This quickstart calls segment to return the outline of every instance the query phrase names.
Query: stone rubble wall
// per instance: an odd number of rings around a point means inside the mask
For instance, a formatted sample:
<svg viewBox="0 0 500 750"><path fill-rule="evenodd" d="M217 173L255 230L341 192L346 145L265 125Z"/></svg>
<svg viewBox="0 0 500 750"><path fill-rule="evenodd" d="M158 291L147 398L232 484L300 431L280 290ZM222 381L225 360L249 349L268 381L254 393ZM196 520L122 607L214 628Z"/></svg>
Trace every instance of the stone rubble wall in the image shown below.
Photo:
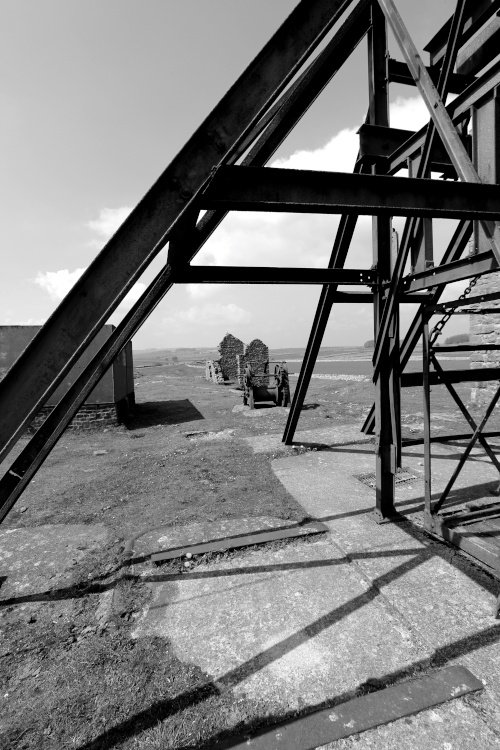
<svg viewBox="0 0 500 750"><path fill-rule="evenodd" d="M205 376L206 380L213 382L217 384L224 384L224 377L221 369L219 360L207 360L205 367Z"/></svg>
<svg viewBox="0 0 500 750"><path fill-rule="evenodd" d="M475 306L471 306L471 309L480 309L485 307L489 309L498 307L498 313L478 314L470 315L470 344L500 344L500 301L491 301ZM498 387L498 381L479 381L472 384L471 397L472 403L478 406L487 406ZM478 351L470 353L470 369L477 369L493 367L500 367L500 351ZM473 290L472 294L477 295L500 291L500 273L482 275Z"/></svg>
<svg viewBox="0 0 500 750"><path fill-rule="evenodd" d="M259 339L255 339L246 346L243 353L237 357L237 377L241 386L243 382L243 374L246 363L249 363L256 377L256 385L260 385L265 386L269 385L269 379L268 375L269 369L269 348Z"/></svg>
<svg viewBox="0 0 500 750"><path fill-rule="evenodd" d="M245 348L243 342L228 332L219 344L218 348L220 355L219 363L224 380L235 381L238 377L237 356L243 354Z"/></svg>

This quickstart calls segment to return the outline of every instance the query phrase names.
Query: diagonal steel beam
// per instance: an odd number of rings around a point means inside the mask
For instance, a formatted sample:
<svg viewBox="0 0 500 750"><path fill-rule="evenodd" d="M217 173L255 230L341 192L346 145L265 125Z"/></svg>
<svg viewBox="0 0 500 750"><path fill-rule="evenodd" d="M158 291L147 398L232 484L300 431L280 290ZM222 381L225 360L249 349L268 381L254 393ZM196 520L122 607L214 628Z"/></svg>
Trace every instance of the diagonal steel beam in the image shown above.
<svg viewBox="0 0 500 750"><path fill-rule="evenodd" d="M265 112L290 83L306 60L349 6L353 0L302 0L295 9L183 148L100 253L7 374L0 385L0 452L12 444L27 422L47 396L59 374L68 370L165 243L165 236L208 179L213 168L232 155Z"/></svg>
<svg viewBox="0 0 500 750"><path fill-rule="evenodd" d="M402 240L391 281L391 283L374 349L373 359L374 369L373 377L376 381L380 370L382 346L390 327L398 292L411 246L420 228L419 219L409 219L405 225ZM426 69L425 74L432 89L425 100L433 98L432 105L439 103L449 123L450 138L455 148L468 159L465 149L444 107L441 97L446 98L448 84L455 62L459 44L460 33L463 25L466 0L458 0L451 26L447 48L436 89ZM391 0L381 0L380 5L395 34L400 46L404 44L410 45L411 55L408 49L403 50L410 71L421 93L425 90L419 81L421 62L416 49L396 9ZM419 178L425 177L430 163L436 129L441 132L431 118L427 131L417 174ZM453 164L453 157L449 154Z"/></svg>

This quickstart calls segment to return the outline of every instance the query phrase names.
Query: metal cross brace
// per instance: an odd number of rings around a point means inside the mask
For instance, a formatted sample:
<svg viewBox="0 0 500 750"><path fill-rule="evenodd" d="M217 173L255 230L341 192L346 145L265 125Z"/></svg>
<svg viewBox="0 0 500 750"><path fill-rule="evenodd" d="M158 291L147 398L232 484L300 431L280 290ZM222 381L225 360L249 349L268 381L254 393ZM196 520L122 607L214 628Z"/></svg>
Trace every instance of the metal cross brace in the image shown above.
<svg viewBox="0 0 500 750"><path fill-rule="evenodd" d="M454 484L477 440L479 440L489 456L493 461L496 467L500 472L500 465L487 443L482 434L484 428L494 408L500 397L500 384L478 426L470 416L457 395L457 403L466 417L474 431L471 438L452 475L440 497L432 507L431 512L433 515L437 514L446 499ZM443 381L454 398L450 385L446 383L445 375ZM435 366L437 361L431 353L431 360ZM439 376L443 377L443 369L439 368Z"/></svg>

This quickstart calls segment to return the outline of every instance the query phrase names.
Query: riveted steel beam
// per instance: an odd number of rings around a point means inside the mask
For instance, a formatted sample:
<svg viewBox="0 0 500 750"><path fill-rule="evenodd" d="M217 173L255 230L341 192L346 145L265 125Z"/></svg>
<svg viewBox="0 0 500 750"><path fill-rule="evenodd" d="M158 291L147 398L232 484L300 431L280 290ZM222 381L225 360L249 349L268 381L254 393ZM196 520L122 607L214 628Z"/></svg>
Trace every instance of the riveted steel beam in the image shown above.
<svg viewBox="0 0 500 750"><path fill-rule="evenodd" d="M490 273L498 270L499 266L491 251L490 251L467 257L467 258L450 263L442 264L419 273L410 275L403 280L403 289L407 292L414 292L432 288L439 284L445 284L466 279L482 274Z"/></svg>
<svg viewBox="0 0 500 750"><path fill-rule="evenodd" d="M248 211L302 212L307 213L350 213L358 215L413 216L424 216L442 218L500 219L500 187L495 185L446 182L439 180L304 170L231 166L220 168L201 194L199 200L200 208Z"/></svg>
<svg viewBox="0 0 500 750"><path fill-rule="evenodd" d="M173 283L215 283L238 284L328 284L365 285L370 286L377 283L378 276L375 271L367 269L355 269L335 268L331 269L271 267L213 266L186 266L173 273Z"/></svg>

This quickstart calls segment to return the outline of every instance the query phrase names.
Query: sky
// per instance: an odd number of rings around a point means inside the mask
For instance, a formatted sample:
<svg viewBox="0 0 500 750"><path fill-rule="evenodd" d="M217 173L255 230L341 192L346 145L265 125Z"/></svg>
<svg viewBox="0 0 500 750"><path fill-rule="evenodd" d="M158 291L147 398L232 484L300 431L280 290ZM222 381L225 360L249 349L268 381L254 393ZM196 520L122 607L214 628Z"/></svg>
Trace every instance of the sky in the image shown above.
<svg viewBox="0 0 500 750"><path fill-rule="evenodd" d="M296 0L49 0L0 0L0 84L2 161L0 179L3 248L0 281L0 324L42 324L97 253L241 72L295 6ZM133 339L135 349L216 345L228 330L246 342L259 337L274 348L306 345L319 293L319 286L240 286L176 285ZM207 264L325 267L338 223L338 216L232 213L227 217L193 262ZM269 166L351 172L357 150L357 131L367 109L366 43L362 43L275 155ZM420 51L453 10L454 0L397 0L397 6ZM336 305L323 342L327 346L361 345L374 334L370 307ZM415 130L427 122L427 113L414 88L391 85L391 125ZM361 217L346 266L367 268L371 266L371 219ZM163 252L113 315L111 322L118 322L165 261ZM437 245L442 248L455 223L443 221L437 231ZM392 54L402 59L392 41ZM403 326L412 310L405 309Z"/></svg>

